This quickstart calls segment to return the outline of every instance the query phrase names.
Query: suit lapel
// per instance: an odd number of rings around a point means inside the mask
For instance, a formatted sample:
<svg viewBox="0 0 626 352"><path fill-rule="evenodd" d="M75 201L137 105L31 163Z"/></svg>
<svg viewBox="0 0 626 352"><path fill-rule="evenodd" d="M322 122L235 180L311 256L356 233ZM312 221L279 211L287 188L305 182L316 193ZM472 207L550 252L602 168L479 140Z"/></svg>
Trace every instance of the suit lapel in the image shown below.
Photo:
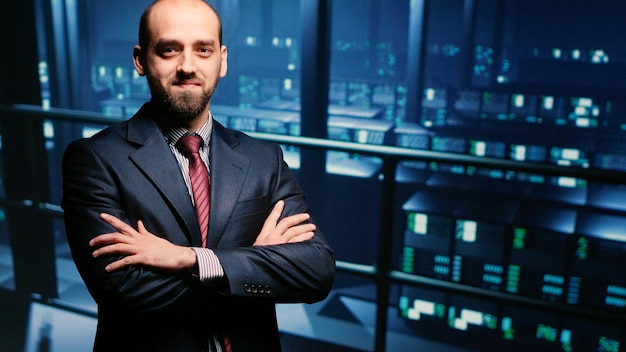
<svg viewBox="0 0 626 352"><path fill-rule="evenodd" d="M150 115L153 111L144 106L134 119L130 119L128 127L128 141L140 145L129 157L159 191L177 214L177 216L184 225L185 234L193 246L200 246L201 244L199 228L193 205L190 199L188 191L182 177L178 164L162 134Z"/></svg>
<svg viewBox="0 0 626 352"><path fill-rule="evenodd" d="M208 247L217 247L222 237L236 205L238 201L249 170L250 160L236 151L236 148L239 143L238 139L216 121L214 119L213 124L213 131L211 139L210 157L211 177L211 202Z"/></svg>

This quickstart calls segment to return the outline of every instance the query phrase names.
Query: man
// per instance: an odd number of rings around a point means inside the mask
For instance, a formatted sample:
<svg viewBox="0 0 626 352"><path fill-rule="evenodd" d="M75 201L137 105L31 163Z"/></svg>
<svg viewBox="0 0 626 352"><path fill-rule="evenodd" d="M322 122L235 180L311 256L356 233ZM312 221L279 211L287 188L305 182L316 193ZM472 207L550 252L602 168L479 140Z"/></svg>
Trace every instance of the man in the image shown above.
<svg viewBox="0 0 626 352"><path fill-rule="evenodd" d="M74 259L86 285L98 305L98 324L94 351L280 351L275 310L275 302L314 302L324 299L331 288L335 268L333 252L310 218L303 193L282 158L280 147L225 128L211 117L210 99L219 79L225 76L227 69L227 49L221 42L221 22L215 10L202 0L160 0L152 4L144 13L140 22L139 43L134 49L133 60L138 73L147 77L153 98L130 120L110 127L93 137L71 143L66 150L63 162L64 195L62 200L68 239ZM210 215L197 215L208 197L199 197L194 169L210 174ZM183 149L180 140L198 140L200 159Z"/></svg>

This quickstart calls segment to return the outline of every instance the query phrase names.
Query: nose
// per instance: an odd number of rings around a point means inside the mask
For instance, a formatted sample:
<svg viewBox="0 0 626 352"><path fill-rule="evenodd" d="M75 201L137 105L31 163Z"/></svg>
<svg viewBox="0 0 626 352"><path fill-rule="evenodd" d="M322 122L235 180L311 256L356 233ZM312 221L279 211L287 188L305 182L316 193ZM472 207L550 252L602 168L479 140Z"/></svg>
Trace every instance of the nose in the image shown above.
<svg viewBox="0 0 626 352"><path fill-rule="evenodd" d="M186 75L195 73L196 69L195 63L194 62L193 53L189 51L186 51L180 56L181 60L177 69L181 73L186 74Z"/></svg>

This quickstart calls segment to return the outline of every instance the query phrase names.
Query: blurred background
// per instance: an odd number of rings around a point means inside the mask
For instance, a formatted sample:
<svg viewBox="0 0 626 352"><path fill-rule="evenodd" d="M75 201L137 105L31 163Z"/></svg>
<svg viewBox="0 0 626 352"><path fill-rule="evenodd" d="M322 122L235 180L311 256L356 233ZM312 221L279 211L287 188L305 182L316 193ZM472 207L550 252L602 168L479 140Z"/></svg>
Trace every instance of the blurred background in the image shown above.
<svg viewBox="0 0 626 352"><path fill-rule="evenodd" d="M213 115L226 126L281 144L287 161L305 189L315 219L336 251L338 272L332 292L323 303L278 305L279 325L285 351L626 351L626 154L626 2L614 0L210 0L222 16L224 43L229 49L229 72L219 85L212 104ZM96 307L75 269L67 244L62 220L60 162L64 148L71 140L90 136L110 124L129 118L149 97L147 82L132 69L132 48L136 41L139 17L150 0L3 0L0 96L1 171L0 178L0 351L90 351L96 324Z"/></svg>

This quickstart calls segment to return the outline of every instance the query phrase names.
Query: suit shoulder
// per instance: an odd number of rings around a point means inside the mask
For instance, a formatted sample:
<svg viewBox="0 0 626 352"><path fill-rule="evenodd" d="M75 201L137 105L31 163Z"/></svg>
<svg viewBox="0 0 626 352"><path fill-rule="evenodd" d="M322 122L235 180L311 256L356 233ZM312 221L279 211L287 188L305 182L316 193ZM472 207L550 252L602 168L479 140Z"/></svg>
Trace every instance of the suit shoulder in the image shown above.
<svg viewBox="0 0 626 352"><path fill-rule="evenodd" d="M238 146L246 148L252 148L263 149L267 148L272 149L276 148L278 146L276 143L255 138L241 131L228 128L218 124L217 123L214 127L219 136L220 135L233 146L236 147Z"/></svg>
<svg viewBox="0 0 626 352"><path fill-rule="evenodd" d="M118 144L117 142L124 139L123 134L127 124L127 122L121 122L106 127L91 136L85 136L71 142L66 148L66 152L79 149L87 148L95 151L100 150L104 152L110 151L110 148L114 145Z"/></svg>
<svg viewBox="0 0 626 352"><path fill-rule="evenodd" d="M106 126L98 131L82 138L83 140L90 141L94 143L100 140L104 139L120 137L126 129L129 121L124 121L116 123Z"/></svg>

